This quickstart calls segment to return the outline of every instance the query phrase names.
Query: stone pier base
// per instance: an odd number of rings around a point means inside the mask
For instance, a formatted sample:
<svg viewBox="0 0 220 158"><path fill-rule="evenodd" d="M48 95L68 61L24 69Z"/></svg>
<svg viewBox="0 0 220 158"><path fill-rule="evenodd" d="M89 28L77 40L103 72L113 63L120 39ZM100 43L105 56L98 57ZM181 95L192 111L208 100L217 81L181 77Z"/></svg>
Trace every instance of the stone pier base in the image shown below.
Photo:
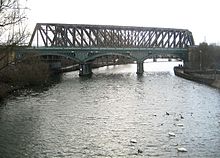
<svg viewBox="0 0 220 158"><path fill-rule="evenodd" d="M142 62L137 62L137 70L136 74L140 75L143 74L144 70L144 63Z"/></svg>
<svg viewBox="0 0 220 158"><path fill-rule="evenodd" d="M79 76L91 76L92 74L92 68L90 63L82 63L84 64L80 64Z"/></svg>

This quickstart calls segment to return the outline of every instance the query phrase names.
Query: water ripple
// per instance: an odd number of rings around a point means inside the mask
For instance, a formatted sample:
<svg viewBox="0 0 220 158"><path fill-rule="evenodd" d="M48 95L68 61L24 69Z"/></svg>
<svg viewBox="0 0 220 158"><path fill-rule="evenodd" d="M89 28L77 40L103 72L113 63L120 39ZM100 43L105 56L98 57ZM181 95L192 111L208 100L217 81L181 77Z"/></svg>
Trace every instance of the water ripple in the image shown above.
<svg viewBox="0 0 220 158"><path fill-rule="evenodd" d="M14 157L20 157L24 158L33 157L86 157L106 157L216 157L220 157L220 111L220 94L218 90L199 84L176 77L170 72L151 71L145 72L142 77L137 77L135 73L135 65L129 65L105 68L96 69L92 78L84 80L78 78L78 72L64 74L62 82L41 93L39 92L28 92L10 99L0 107L0 155L7 158ZM177 151L177 147L184 147L189 151L185 153L181 153ZM175 133L175 137L170 137L169 132ZM151 66L145 64L146 69Z"/></svg>

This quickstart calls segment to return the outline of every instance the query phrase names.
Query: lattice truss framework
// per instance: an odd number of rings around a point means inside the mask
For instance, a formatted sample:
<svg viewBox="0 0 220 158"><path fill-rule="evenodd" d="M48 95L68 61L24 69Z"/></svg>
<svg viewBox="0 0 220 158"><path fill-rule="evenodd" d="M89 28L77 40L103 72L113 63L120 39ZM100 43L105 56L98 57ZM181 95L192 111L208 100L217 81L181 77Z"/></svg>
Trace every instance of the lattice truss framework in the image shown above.
<svg viewBox="0 0 220 158"><path fill-rule="evenodd" d="M41 47L39 46L50 47L77 47L82 48L86 47L105 48L158 48L186 48L190 46L194 45L194 41L192 33L188 30L183 29L161 28L139 27L126 26L96 25L89 25L67 24L55 24L41 23L37 23L34 30L30 40L29 46L34 46Z"/></svg>

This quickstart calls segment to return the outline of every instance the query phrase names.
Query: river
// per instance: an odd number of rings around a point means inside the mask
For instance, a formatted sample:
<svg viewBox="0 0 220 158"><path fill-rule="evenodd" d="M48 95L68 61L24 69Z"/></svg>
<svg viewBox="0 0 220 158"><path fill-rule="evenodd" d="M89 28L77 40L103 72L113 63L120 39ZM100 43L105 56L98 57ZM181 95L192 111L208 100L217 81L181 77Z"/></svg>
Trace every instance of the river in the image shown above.
<svg viewBox="0 0 220 158"><path fill-rule="evenodd" d="M60 82L45 90L39 91L24 90L19 95L11 96L2 103L0 103L0 158L57 158L61 157L70 158L98 158L115 157L119 158L138 157L220 157L220 90L180 78L174 75L173 70L173 66L180 64L179 62L150 62L144 64L145 73L141 76L136 75L136 64L104 67L93 70L94 73L91 79L79 78L78 72L73 72L64 74ZM180 147L187 149L187 152L177 152ZM176 136L168 136L171 131Z"/></svg>

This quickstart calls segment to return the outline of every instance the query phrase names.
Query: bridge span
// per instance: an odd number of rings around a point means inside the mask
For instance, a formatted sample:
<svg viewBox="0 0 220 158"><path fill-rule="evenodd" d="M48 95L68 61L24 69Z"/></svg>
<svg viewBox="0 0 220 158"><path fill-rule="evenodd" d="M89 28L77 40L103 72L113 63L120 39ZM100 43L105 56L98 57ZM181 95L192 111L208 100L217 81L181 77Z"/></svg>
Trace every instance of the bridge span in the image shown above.
<svg viewBox="0 0 220 158"><path fill-rule="evenodd" d="M101 25L90 25L68 24L42 23L37 23L34 30L29 43L29 47L17 51L19 57L26 53L36 53L41 56L45 55L62 56L73 59L80 64L80 75L89 75L92 73L91 62L92 61L99 57L110 55L114 55L125 56L137 62L137 74L142 74L144 71L143 64L144 60L157 56L166 56L168 55L180 58L186 62L188 59L188 47L194 45L194 41L192 33L188 30L184 29L164 28L145 27L123 26Z"/></svg>

